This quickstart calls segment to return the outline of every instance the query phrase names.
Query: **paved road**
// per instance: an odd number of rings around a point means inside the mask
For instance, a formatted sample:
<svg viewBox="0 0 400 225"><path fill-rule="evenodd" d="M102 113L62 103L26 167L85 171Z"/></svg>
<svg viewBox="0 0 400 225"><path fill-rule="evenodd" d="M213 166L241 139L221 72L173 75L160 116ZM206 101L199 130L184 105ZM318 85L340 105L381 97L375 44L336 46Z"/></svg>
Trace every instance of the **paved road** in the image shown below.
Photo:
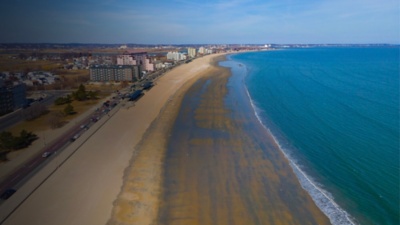
<svg viewBox="0 0 400 225"><path fill-rule="evenodd" d="M98 119L94 120L92 118L99 118L103 116L107 116L109 110L110 110L121 100L117 98L109 102L108 107L104 105L100 108L94 112L89 115L57 139L45 146L41 152L32 158L26 163L11 173L3 179L0 183L0 194L6 190L11 188L16 190L29 177L33 175L31 174L37 172L36 169L50 157L58 151L62 150L65 146L69 144L75 135L79 136L93 125ZM49 156L47 157L42 156L44 152L48 152Z"/></svg>

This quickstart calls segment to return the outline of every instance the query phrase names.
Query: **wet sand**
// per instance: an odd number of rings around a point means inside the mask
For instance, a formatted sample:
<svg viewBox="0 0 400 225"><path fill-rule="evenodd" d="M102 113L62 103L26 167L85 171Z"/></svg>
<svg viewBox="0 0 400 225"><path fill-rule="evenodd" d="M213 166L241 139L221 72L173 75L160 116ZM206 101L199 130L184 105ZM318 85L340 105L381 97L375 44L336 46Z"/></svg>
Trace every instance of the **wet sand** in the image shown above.
<svg viewBox="0 0 400 225"><path fill-rule="evenodd" d="M166 153L162 180L161 203L156 224L176 225L225 224L330 224L329 220L316 206L306 191L302 189L289 164L274 142L271 136L261 125L255 117L241 83L243 78L236 78L228 82L230 75L229 69L223 68L216 68L207 76L197 81L186 94L171 132Z"/></svg>

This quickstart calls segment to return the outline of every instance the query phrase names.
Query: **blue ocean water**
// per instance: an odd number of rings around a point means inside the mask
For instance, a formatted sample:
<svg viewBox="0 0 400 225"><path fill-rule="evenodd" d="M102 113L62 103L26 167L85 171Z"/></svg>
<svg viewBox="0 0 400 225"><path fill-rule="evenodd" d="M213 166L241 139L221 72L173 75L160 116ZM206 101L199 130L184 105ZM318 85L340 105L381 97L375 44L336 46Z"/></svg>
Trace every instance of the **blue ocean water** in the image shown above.
<svg viewBox="0 0 400 225"><path fill-rule="evenodd" d="M246 67L247 71L245 82L250 98L254 104L257 115L261 121L272 133L288 158L302 185L310 194L316 203L328 216L333 224L399 224L399 136L399 48L325 48L291 49L243 53L230 56L230 60L240 63Z"/></svg>

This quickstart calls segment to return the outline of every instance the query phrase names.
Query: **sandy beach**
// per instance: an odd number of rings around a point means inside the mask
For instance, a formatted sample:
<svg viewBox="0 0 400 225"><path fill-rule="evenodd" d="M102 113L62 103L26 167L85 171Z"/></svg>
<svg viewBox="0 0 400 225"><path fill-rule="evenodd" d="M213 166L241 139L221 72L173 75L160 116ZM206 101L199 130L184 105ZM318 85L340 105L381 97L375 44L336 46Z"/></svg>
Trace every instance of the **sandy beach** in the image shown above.
<svg viewBox="0 0 400 225"><path fill-rule="evenodd" d="M92 225L105 224L109 221L112 214L114 201L117 207L119 202L115 200L120 192L128 173L130 162L136 162L135 158L138 153L137 147L141 140L150 134L144 134L156 118L173 118L163 114L169 108L178 108L173 105L179 106L179 95L183 95L184 91L183 84L188 87L200 76L205 75L210 67L210 60L217 55L210 55L195 60L188 64L184 64L170 71L156 81L156 85L149 91L133 106L123 106L96 132L85 141L81 143L75 143L68 148L77 148L77 151L25 200L3 224L26 224L57 224L61 225L78 224ZM142 219L147 221L149 211L145 210ZM151 164L153 169L157 169L156 165ZM157 191L157 185L152 190ZM157 184L157 180L155 181L150 184ZM151 212L150 215L157 215ZM143 162L146 166L148 163Z"/></svg>

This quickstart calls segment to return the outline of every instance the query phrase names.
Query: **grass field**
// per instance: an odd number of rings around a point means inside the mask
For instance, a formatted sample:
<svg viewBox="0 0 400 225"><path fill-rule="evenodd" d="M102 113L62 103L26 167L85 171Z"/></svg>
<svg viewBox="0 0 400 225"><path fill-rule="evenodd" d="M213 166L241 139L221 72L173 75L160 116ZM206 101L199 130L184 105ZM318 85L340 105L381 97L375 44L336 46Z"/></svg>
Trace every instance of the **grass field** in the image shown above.
<svg viewBox="0 0 400 225"><path fill-rule="evenodd" d="M7 131L9 131L16 135L20 133L24 129L31 132L36 133L42 131L51 129L49 119L52 112L63 111L66 105L61 105L57 106L53 105L54 106L49 107L49 113L43 115L31 121L24 121L12 127ZM91 108L103 99L106 96L101 95L99 99L95 100L80 101L74 101L71 103L76 113L72 115L65 116L62 120L66 123L77 117Z"/></svg>
<svg viewBox="0 0 400 225"><path fill-rule="evenodd" d="M2 71L15 72L22 72L40 70L48 71L52 71L57 69L61 66L61 62L51 61L37 60L39 61L30 61L19 59L14 59L10 57L14 55L10 55L6 54L7 55L0 55L0 72Z"/></svg>

